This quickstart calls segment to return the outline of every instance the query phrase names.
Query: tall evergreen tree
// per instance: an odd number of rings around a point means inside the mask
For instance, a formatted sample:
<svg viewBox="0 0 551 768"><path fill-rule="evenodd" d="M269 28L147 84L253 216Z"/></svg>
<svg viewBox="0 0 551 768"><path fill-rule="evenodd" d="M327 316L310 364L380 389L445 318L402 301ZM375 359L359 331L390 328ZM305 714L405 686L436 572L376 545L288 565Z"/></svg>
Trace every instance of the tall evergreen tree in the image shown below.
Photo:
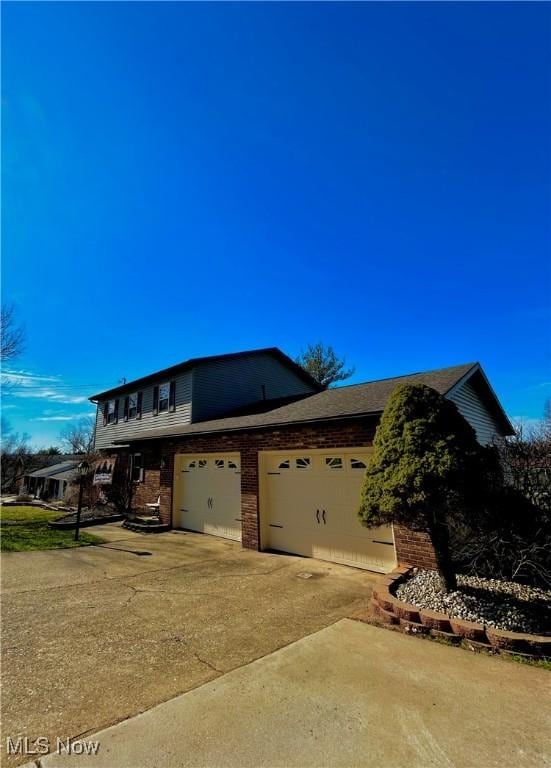
<svg viewBox="0 0 551 768"><path fill-rule="evenodd" d="M315 379L324 387L330 387L350 377L354 372L354 368L350 369L345 369L345 359L338 357L331 346L325 346L321 343L307 345L307 349L297 357L296 362L300 365Z"/></svg>
<svg viewBox="0 0 551 768"><path fill-rule="evenodd" d="M367 527L393 523L428 533L434 547L438 569L445 591L456 589L456 580L450 550L449 521L472 514L476 505L482 504L490 485L499 481L499 471L494 452L478 444L474 430L458 411L455 405L428 386L421 384L403 384L396 387L388 401L374 438L374 454L368 466L362 488L359 520Z"/></svg>

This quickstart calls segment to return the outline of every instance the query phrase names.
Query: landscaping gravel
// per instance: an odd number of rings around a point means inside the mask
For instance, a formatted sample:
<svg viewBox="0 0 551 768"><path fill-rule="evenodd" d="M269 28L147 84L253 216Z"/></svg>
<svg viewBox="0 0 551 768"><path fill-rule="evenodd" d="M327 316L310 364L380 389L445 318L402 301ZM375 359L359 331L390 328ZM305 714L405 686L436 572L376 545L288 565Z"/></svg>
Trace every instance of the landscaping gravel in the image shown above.
<svg viewBox="0 0 551 768"><path fill-rule="evenodd" d="M443 613L452 618L460 618L504 630L542 634L551 634L551 591L507 581L462 575L457 576L458 590L446 594L442 589L437 571L414 569L413 576L396 588L396 596L403 601L419 607Z"/></svg>

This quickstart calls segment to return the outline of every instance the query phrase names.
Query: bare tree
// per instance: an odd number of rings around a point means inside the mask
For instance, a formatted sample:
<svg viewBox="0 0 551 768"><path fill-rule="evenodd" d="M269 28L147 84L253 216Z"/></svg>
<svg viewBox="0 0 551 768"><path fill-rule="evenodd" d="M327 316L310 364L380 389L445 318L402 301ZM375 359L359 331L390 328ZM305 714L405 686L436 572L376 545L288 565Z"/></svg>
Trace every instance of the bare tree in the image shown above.
<svg viewBox="0 0 551 768"><path fill-rule="evenodd" d="M21 481L32 464L32 451L29 445L29 435L13 432L7 420L2 417L0 452L0 458L2 470L1 475L1 486L2 492L18 492Z"/></svg>
<svg viewBox="0 0 551 768"><path fill-rule="evenodd" d="M92 452L94 445L95 422L93 417L84 417L72 424L67 425L60 433L60 439L65 449L74 454L88 454Z"/></svg>
<svg viewBox="0 0 551 768"><path fill-rule="evenodd" d="M345 358L338 358L331 345L326 347L321 343L317 343L308 345L305 351L296 358L296 362L300 365L315 379L324 387L329 387L334 386L337 382L342 381L350 377L354 372L354 368L349 369L345 369Z"/></svg>
<svg viewBox="0 0 551 768"><path fill-rule="evenodd" d="M551 583L551 431L545 421L531 428L519 423L513 436L496 441L495 445L502 469L505 485L498 496L470 519L467 525L459 525L452 531L454 555L460 567L480 576L525 582L549 589Z"/></svg>
<svg viewBox="0 0 551 768"><path fill-rule="evenodd" d="M25 334L23 327L17 323L15 312L15 306L12 304L3 304L0 309L0 354L1 358L4 363L17 357L21 354L24 348Z"/></svg>
<svg viewBox="0 0 551 768"><path fill-rule="evenodd" d="M548 398L545 403L544 408L544 415L542 427L542 431L551 439L551 398Z"/></svg>

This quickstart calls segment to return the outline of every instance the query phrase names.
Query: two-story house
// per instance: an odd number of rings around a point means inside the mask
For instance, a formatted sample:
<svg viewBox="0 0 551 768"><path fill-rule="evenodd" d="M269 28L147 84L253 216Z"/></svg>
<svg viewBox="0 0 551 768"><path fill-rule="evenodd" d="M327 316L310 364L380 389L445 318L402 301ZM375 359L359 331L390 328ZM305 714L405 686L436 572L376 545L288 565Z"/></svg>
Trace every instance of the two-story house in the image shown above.
<svg viewBox="0 0 551 768"><path fill-rule="evenodd" d="M480 365L476 363L325 390L311 376L276 347L224 355L193 359L91 397L97 405L96 449L119 456L119 461L134 476L136 505L154 502L160 497L160 518L173 528L198 531L241 541L244 548L281 550L386 573L400 561L428 567L434 566L434 552L425 534L389 527L370 530L361 527L356 518L361 481L371 453L374 432L388 398L397 384L406 381L424 382L454 402L476 431L480 443L512 433L512 427Z"/></svg>

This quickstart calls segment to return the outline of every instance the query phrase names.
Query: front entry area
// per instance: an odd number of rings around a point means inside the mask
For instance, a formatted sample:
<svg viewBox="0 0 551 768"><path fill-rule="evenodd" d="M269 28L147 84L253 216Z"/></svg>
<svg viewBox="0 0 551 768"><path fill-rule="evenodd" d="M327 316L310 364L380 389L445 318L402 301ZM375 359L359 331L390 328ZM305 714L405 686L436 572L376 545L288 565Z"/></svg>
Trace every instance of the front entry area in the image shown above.
<svg viewBox="0 0 551 768"><path fill-rule="evenodd" d="M292 452L261 452L260 457L262 536L262 547L321 559L384 573L391 571L397 563L392 526L369 529L361 526L357 518L361 484L369 458L370 448L348 449L307 450Z"/></svg>
<svg viewBox="0 0 551 768"><path fill-rule="evenodd" d="M187 529L239 541L241 540L241 475L239 454L218 454L179 455L175 456L174 474L173 527Z"/></svg>

